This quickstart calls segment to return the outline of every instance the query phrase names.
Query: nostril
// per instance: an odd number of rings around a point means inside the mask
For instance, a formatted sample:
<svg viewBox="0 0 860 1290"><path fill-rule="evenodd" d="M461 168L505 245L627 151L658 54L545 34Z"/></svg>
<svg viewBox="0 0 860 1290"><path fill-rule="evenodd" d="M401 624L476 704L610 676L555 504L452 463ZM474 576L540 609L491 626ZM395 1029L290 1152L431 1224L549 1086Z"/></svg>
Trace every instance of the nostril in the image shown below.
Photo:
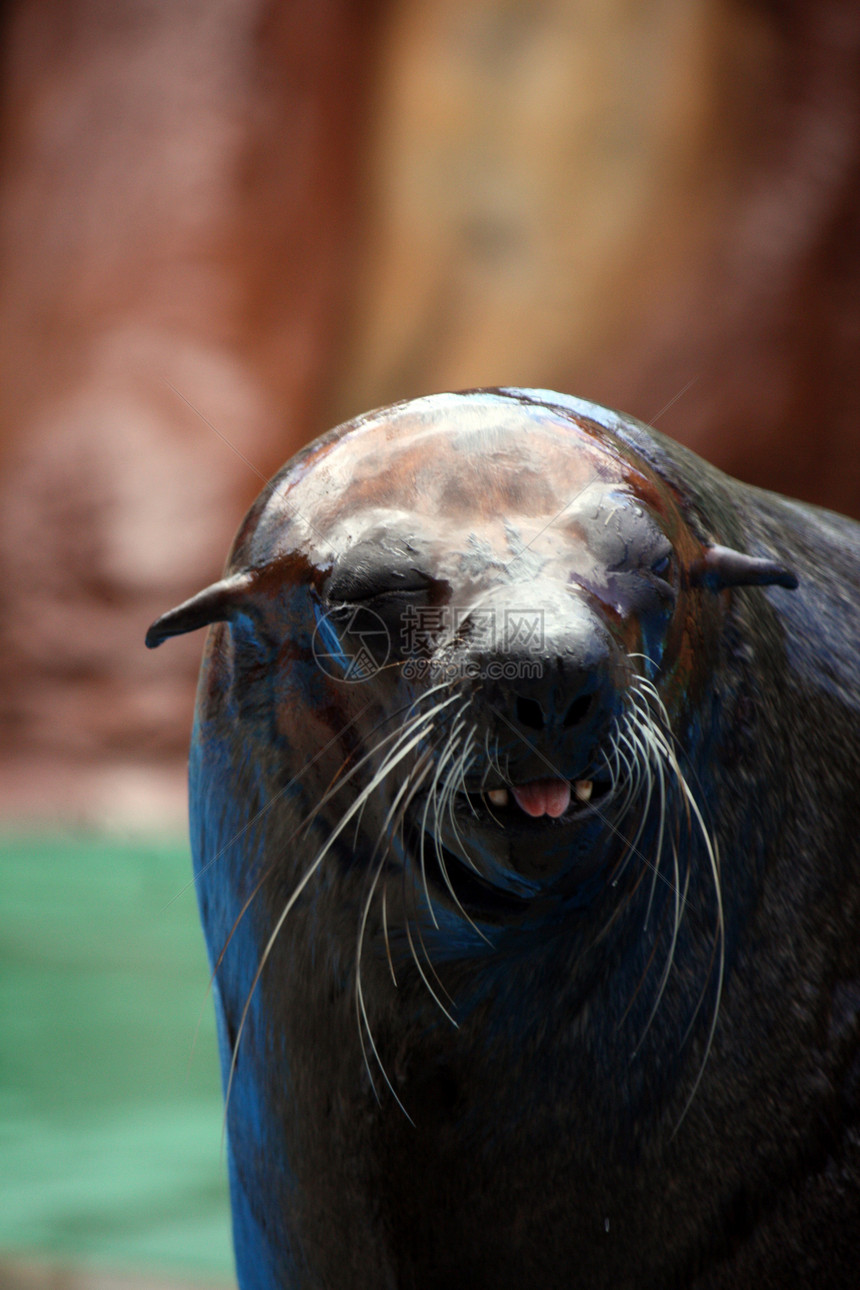
<svg viewBox="0 0 860 1290"><path fill-rule="evenodd" d="M516 717L520 724L530 729L537 730L542 730L544 726L544 719L542 710L539 703L535 699L517 696L515 705Z"/></svg>
<svg viewBox="0 0 860 1290"><path fill-rule="evenodd" d="M580 696L572 702L567 711L564 718L563 723L564 728L568 728L581 722L587 717L591 709L595 697L593 693Z"/></svg>

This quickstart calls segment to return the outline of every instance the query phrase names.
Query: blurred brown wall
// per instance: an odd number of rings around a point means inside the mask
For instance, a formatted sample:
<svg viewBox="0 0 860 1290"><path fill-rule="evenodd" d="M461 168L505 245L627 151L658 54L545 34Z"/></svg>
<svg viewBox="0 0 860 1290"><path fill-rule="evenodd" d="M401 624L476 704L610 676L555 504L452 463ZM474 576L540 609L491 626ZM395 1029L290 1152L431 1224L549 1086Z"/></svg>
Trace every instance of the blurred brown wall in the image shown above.
<svg viewBox="0 0 860 1290"><path fill-rule="evenodd" d="M100 0L18 0L7 8L0 146L2 381L0 388L0 538L5 562L0 668L6 787L0 809L150 819L159 784L178 803L200 639L188 638L146 655L140 644L148 620L217 575L235 525L262 481L297 445L332 422L392 399L444 388L515 382L570 390L650 419L736 475L848 511L860 513L857 340L860 333L860 9L853 0L652 0L632 6L624 0L237 0Z"/></svg>
<svg viewBox="0 0 860 1290"><path fill-rule="evenodd" d="M860 515L860 7L855 0L658 0L632 6L624 0L423 0L398 7L387 29L368 186L373 208L351 351L333 416L433 389L514 383L569 390L651 420L683 390L657 424L730 472L764 486Z"/></svg>
<svg viewBox="0 0 860 1290"><path fill-rule="evenodd" d="M377 6L362 0L122 0L20 0L7 8L0 146L0 248L2 347L0 394L0 546L5 561L0 632L0 708L5 790L0 807L103 818L138 813L144 818L162 766L181 766L187 743L201 641L192 638L154 655L141 648L147 621L219 574L236 523L268 474L321 427L317 409L342 327L344 286L351 260L350 230Z"/></svg>

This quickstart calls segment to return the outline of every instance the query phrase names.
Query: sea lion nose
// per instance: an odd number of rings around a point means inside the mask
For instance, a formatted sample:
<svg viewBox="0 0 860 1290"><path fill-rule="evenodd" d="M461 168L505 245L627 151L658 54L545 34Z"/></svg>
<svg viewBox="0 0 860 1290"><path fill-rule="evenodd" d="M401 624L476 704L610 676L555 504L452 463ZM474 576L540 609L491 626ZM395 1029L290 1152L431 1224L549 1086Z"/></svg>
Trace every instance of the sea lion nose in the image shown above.
<svg viewBox="0 0 860 1290"><path fill-rule="evenodd" d="M496 656L497 668L488 666L473 695L473 714L498 749L504 749L511 772L532 777L546 774L547 765L566 778L582 769L605 736L618 709L620 688L614 683L615 673L611 651L600 636L595 639L585 658L582 650L575 651L550 640L545 656L538 660L516 656Z"/></svg>
<svg viewBox="0 0 860 1290"><path fill-rule="evenodd" d="M535 732L551 731L554 727L563 730L570 730L586 720L599 700L600 677L590 672L577 676L564 675L565 670L562 666L563 675L559 679L558 684L540 685L533 691L522 692L512 691L508 705L517 724Z"/></svg>
<svg viewBox="0 0 860 1290"><path fill-rule="evenodd" d="M498 679L493 679L493 669L488 669L487 699L491 708L503 723L527 737L543 736L552 741L575 739L597 714L612 709L612 671L609 649L600 641L593 642L586 660L581 650L574 651L550 640L546 655L539 660L508 657L500 662Z"/></svg>

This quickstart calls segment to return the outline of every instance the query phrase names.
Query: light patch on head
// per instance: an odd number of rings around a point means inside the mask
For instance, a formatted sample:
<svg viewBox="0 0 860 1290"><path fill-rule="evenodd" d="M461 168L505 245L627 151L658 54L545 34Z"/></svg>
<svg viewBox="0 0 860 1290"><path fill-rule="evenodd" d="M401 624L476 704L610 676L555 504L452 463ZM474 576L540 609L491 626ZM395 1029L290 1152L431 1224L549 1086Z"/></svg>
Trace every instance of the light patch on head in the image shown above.
<svg viewBox="0 0 860 1290"><path fill-rule="evenodd" d="M507 520L504 527L509 550L512 557L512 564L507 566L511 570L515 569L517 580L520 581L537 577L546 563L546 558L538 555L523 538L518 528Z"/></svg>
<svg viewBox="0 0 860 1290"><path fill-rule="evenodd" d="M466 540L466 550L460 555L459 571L464 578L479 578L491 569L501 569L504 563L496 557L492 545L487 539L479 537L476 533L470 532Z"/></svg>

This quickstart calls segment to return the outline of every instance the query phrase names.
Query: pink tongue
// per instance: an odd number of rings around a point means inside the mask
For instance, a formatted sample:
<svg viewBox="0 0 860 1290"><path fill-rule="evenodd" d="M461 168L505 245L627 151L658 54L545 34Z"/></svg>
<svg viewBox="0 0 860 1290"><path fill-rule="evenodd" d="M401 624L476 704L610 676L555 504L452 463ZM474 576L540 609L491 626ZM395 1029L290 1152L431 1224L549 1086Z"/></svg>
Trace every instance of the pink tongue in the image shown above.
<svg viewBox="0 0 860 1290"><path fill-rule="evenodd" d="M511 790L519 807L530 816L537 817L546 814L553 818L561 816L569 806L571 794L570 784L564 780L548 778L517 786L512 786Z"/></svg>

